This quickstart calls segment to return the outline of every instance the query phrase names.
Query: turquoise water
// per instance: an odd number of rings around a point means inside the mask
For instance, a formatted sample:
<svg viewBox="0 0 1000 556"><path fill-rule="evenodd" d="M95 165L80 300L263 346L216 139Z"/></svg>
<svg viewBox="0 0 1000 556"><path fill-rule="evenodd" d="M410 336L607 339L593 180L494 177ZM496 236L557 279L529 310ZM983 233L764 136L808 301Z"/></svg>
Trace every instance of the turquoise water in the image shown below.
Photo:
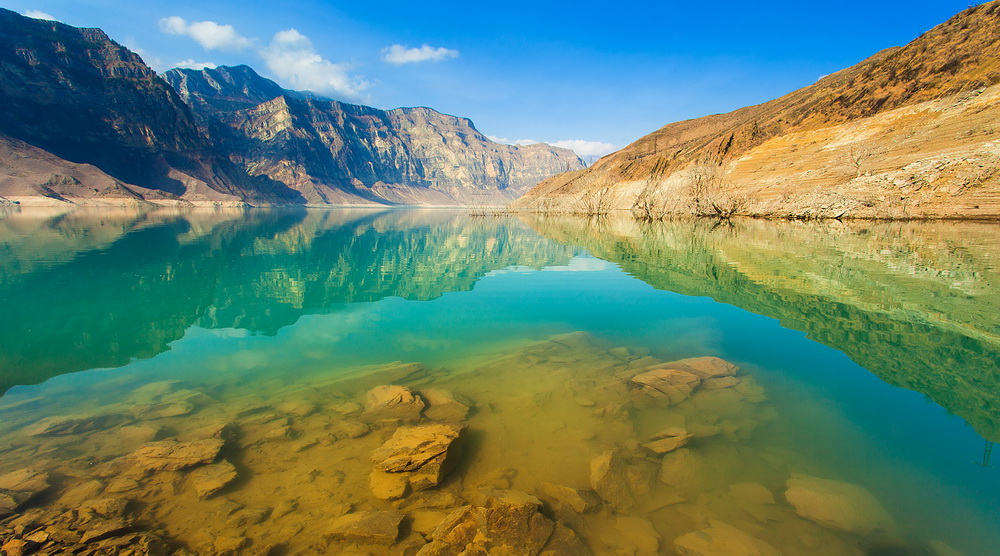
<svg viewBox="0 0 1000 556"><path fill-rule="evenodd" d="M701 221L659 224L546 218L473 218L462 212L431 210L104 212L41 213L25 210L0 217L0 379L6 392L0 402L0 473L43 463L56 471L50 487L23 507L65 507L77 482L91 479L81 468L127 454L135 445L110 442L90 431L55 437L24 436L25 427L50 416L129 413L124 426L149 425L134 409L141 386L174 379L209 398L190 413L158 419L154 439L183 437L187 429L224 419L238 421L248 439L258 426L238 416L249 399L271 409L291 399L309 399L316 411L295 421L287 443L239 444L242 479L204 501L150 487L127 493L149 507L148 520L169 542L203 554L218 551L182 513L214 512L224 498L245 505L278 503L265 476L292 493L280 474L318 465L311 455L329 448L328 462L342 452L365 461L377 434L298 451L313 431L338 425L333 402L364 401L364 388L347 386L319 397L320 386L361 366L413 361L433 370L428 378L468 397L477 407L467 424L486 443L458 468L450 490L468 498L469 485L502 466L518 469L512 488L536 493L547 471L531 461L571 459L566 476L586 484L585 467L612 439L555 402L519 415L485 408L496 387L509 389L500 400L553 394L545 373L590 381L642 356L664 361L711 355L730 361L766 393L766 402L741 402L742 433L691 442L727 473L676 505L637 513L659 532L659 552L671 554L674 538L730 513L729 509L704 510L733 483L755 482L774 493L776 516L751 526L729 521L790 555L803 548L802 537L819 537L828 553L877 553L887 545L911 554L943 554L939 541L965 554L993 554L1000 541L1000 473L983 464L984 449L1000 437L1000 333L996 224L865 224L836 226L754 221L719 227ZM790 472L861 485L873 494L899 527L877 538L830 529L797 515L782 496ZM550 421L578 431L586 450L561 453L558 447L528 446L509 463L489 444ZM340 500L357 508L382 508L367 492L367 475L355 485L347 462ZM553 336L583 332L588 340L575 352L601 354L593 367L544 343ZM241 532L250 548L283 534L273 518ZM551 351L508 376L495 362L539 348ZM297 493L299 511L290 515L306 525L321 519L323 503ZM629 550L612 537L576 531L596 554ZM630 414L639 438L660 410L640 400ZM282 540L290 553L308 553L327 540L294 541L301 533ZM586 517L588 530L598 531L618 514L608 509ZM771 463L766 470L735 465L749 453ZM667 496L659 484L650 496ZM635 465L653 464L635 454Z"/></svg>

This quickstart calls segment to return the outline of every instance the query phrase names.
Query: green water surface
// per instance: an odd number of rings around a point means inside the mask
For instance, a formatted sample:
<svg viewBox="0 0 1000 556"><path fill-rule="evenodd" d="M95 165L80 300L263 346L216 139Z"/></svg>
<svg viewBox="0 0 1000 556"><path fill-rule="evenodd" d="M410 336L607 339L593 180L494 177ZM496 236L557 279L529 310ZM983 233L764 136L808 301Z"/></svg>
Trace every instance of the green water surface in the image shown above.
<svg viewBox="0 0 1000 556"><path fill-rule="evenodd" d="M583 331L611 345L626 346L664 360L715 354L743 367L762 385L780 417L759 433L769 445L794 452L811 474L861 485L873 492L899 524L901 538L915 547L937 539L969 555L1000 552L1000 470L982 465L985 451L1000 436L1000 225L969 223L820 223L687 221L646 224L628 218L595 220L534 216L477 219L462 211L428 210L49 211L24 209L0 214L0 412L10 415L0 434L12 435L28 421L75 412L89 403L123 401L140 385L170 379L253 385L277 375L285 382L358 365L414 360L430 367L455 367L482 355L559 334ZM10 471L0 451L0 471Z"/></svg>

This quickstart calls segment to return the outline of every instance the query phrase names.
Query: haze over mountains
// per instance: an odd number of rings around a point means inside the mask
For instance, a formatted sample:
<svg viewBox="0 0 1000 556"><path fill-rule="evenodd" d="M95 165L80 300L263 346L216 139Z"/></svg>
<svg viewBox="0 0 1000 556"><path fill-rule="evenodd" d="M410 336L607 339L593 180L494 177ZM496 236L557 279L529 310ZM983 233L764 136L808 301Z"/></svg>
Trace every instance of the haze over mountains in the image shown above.
<svg viewBox="0 0 1000 556"><path fill-rule="evenodd" d="M644 217L658 218L670 214L730 215L742 214L778 217L957 218L1000 216L1000 10L1000 2L994 1L969 8L903 47L886 49L857 65L820 79L814 84L767 103L721 114L670 124L580 171L561 174L538 185L516 204L526 208L596 213L615 209L634 210Z"/></svg>
<svg viewBox="0 0 1000 556"><path fill-rule="evenodd" d="M442 114L428 108L407 108L385 111L285 90L244 66L201 71L176 70L167 77L177 92L134 54L97 29L80 29L56 22L31 19L0 8L0 195L0 199L31 204L221 203L226 204L457 204L506 203L548 175L585 167L573 151L542 145L516 146L493 143L475 129L470 120Z"/></svg>

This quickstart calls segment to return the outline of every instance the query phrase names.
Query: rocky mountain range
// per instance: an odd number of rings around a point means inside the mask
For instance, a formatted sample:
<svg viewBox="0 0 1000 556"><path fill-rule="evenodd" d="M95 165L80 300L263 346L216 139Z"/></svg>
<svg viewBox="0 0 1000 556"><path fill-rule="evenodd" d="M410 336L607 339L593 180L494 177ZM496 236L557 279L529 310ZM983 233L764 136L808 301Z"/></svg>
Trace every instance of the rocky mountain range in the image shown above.
<svg viewBox="0 0 1000 556"><path fill-rule="evenodd" d="M172 69L164 76L216 140L217 149L251 174L265 176L294 188L310 205L382 201L406 204L477 204L509 201L556 172L583 168L583 164L573 152L543 144L520 146L494 143L480 133L469 119L446 115L428 108L400 108L386 111L285 90L246 66L228 67L200 70Z"/></svg>
<svg viewBox="0 0 1000 556"><path fill-rule="evenodd" d="M542 183L517 202L520 207L595 214L616 209L635 211L641 217L656 219L670 214L727 215L737 214L800 218L1000 218L1000 2L994 1L971 7L904 46L881 51L860 64L822 78L813 84L772 101L731 112L670 124L583 170L561 174Z"/></svg>
<svg viewBox="0 0 1000 556"><path fill-rule="evenodd" d="M25 17L0 8L0 201L28 204L255 204L432 204L503 203L519 195L540 180L558 172L583 168L583 163L572 151L541 145L521 147L492 143L466 119L445 115L426 108L407 108L385 111L287 91L244 66L195 72L179 70L168 74L169 84L131 51L111 40L103 31Z"/></svg>

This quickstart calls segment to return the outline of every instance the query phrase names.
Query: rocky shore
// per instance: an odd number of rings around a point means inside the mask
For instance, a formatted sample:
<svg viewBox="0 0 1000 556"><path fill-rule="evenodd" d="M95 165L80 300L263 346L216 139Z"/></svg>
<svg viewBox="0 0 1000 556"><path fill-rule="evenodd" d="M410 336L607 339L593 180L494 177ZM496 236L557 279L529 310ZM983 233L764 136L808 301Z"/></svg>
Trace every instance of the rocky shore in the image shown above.
<svg viewBox="0 0 1000 556"><path fill-rule="evenodd" d="M279 374L250 381L240 375L205 385L169 380L134 387L130 399L38 418L38 403L0 406L3 423L0 469L0 549L8 556L35 554L529 554L533 555L624 554L862 554L891 549L917 554L956 554L941 543L917 544L902 539L890 515L869 489L834 478L811 475L816 465L752 440L780 416L769 404L764 390L747 371L714 356L666 362L634 349L609 347L581 332L511 349L456 370L432 369L418 363L395 363L291 380Z"/></svg>

